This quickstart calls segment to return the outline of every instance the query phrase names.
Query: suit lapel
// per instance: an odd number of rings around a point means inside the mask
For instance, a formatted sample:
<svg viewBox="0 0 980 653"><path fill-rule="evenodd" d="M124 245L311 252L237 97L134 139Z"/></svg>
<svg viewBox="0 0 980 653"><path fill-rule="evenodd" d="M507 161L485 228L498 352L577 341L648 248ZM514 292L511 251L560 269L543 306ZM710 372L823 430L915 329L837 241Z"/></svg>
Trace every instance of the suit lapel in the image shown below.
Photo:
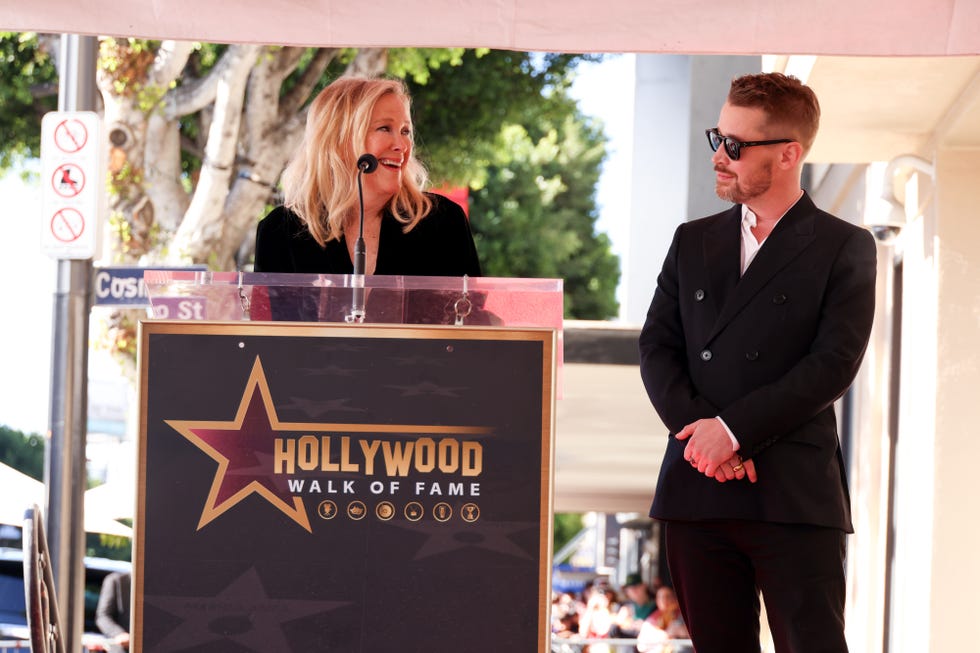
<svg viewBox="0 0 980 653"><path fill-rule="evenodd" d="M714 228L705 232L702 241L705 266L708 271L710 295L713 299L716 315L720 313L739 280L741 253L741 206L735 205Z"/></svg>
<svg viewBox="0 0 980 653"><path fill-rule="evenodd" d="M815 206L805 193L801 198L776 225L742 278L736 284L733 291L726 295L724 304L709 339L714 338L777 273L799 256L800 252L812 243L815 237L814 232ZM735 243L740 246L740 233Z"/></svg>

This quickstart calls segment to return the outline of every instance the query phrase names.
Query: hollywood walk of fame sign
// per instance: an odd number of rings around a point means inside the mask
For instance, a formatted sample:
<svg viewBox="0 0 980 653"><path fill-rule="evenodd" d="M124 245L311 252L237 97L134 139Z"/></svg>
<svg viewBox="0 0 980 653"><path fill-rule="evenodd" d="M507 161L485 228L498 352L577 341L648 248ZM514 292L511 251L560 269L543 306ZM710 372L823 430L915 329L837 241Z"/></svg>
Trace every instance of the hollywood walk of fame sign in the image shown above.
<svg viewBox="0 0 980 653"><path fill-rule="evenodd" d="M142 325L139 484L135 557L134 650L150 653L173 651L342 651L346 653L547 651L550 560L555 348L554 330L149 321Z"/></svg>

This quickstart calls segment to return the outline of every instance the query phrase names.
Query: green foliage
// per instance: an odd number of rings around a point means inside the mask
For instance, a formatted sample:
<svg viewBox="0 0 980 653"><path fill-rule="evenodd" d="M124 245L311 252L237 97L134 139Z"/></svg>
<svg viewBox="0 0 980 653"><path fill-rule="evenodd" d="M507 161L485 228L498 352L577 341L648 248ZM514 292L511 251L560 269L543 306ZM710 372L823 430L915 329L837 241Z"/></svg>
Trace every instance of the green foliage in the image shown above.
<svg viewBox="0 0 980 653"><path fill-rule="evenodd" d="M577 63L596 58L586 55L466 50L460 64L431 69L428 82L409 79L419 156L426 162L435 185L461 185L470 187L472 224L485 275L560 278L565 280L565 316L583 319L607 319L619 313L615 293L620 267L606 235L594 233L596 217L595 190L605 152L605 139L599 126L587 122L567 93Z"/></svg>
<svg viewBox="0 0 980 653"><path fill-rule="evenodd" d="M576 535L583 529L583 519L581 514L577 513L555 513L553 519L553 551L557 552L569 542Z"/></svg>
<svg viewBox="0 0 980 653"><path fill-rule="evenodd" d="M225 44L203 43L195 43L194 54L191 59L197 75L199 76L212 68L217 62L228 46Z"/></svg>
<svg viewBox="0 0 980 653"><path fill-rule="evenodd" d="M419 155L428 164L432 178L438 184L481 186L485 168L489 163L501 129L508 124L525 125L535 141L542 136L538 127L543 121L558 122L574 108L574 103L563 94L570 85L575 66L581 61L595 58L588 55L558 54L537 55L533 53L496 50L466 50L459 65L443 66L430 70L428 82L422 84L411 79L407 80L413 100L413 115Z"/></svg>
<svg viewBox="0 0 980 653"><path fill-rule="evenodd" d="M618 259L612 254L608 237L595 233L596 216L595 190L604 153L604 138L599 130L578 116L568 115L561 124L543 133L544 122L538 126L543 135L536 140L523 127L511 125L503 129L487 172L486 185L471 194L472 227L485 272L488 276L508 276L565 279L565 317L580 319L607 319L619 313L615 290L619 277Z"/></svg>
<svg viewBox="0 0 980 653"><path fill-rule="evenodd" d="M117 211L113 211L109 213L108 222L108 228L115 236L116 241L120 244L120 252L127 253L131 250L132 234L131 225L123 213Z"/></svg>
<svg viewBox="0 0 980 653"><path fill-rule="evenodd" d="M127 160L116 172L109 172L107 182L107 192L111 195L118 196L123 199L128 199L139 195L138 189L144 183L142 171L134 168Z"/></svg>
<svg viewBox="0 0 980 653"><path fill-rule="evenodd" d="M393 48L388 51L387 73L404 79L411 78L414 83L424 86L430 80L432 71L437 70L444 64L451 66L460 66L463 62L464 48ZM490 50L484 49L474 51L478 57Z"/></svg>
<svg viewBox="0 0 980 653"><path fill-rule="evenodd" d="M99 40L98 67L112 75L114 90L118 95L137 98L137 105L141 111L148 113L156 107L167 91L166 87L153 86L145 84L148 70L155 60L159 42L133 38L119 39L105 37Z"/></svg>
<svg viewBox="0 0 980 653"><path fill-rule="evenodd" d="M39 434L27 434L0 424L0 461L9 466L39 481L43 481L45 441Z"/></svg>
<svg viewBox="0 0 980 653"><path fill-rule="evenodd" d="M40 121L44 114L57 109L58 77L52 59L40 46L36 34L0 32L0 67L3 71L4 81L0 86L0 175L21 159L40 156Z"/></svg>
<svg viewBox="0 0 980 653"><path fill-rule="evenodd" d="M117 560L131 561L132 555L132 539L124 536L93 533L85 533L85 556L99 557ZM131 520L127 520L127 525L131 526Z"/></svg>

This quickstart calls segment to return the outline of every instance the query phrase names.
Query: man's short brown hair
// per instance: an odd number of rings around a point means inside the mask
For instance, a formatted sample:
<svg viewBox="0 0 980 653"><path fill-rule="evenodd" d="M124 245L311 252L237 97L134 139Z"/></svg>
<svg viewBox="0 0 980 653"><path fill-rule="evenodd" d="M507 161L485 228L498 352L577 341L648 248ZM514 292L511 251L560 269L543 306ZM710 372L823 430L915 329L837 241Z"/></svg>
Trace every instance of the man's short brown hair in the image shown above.
<svg viewBox="0 0 980 653"><path fill-rule="evenodd" d="M814 92L797 78L779 73L773 72L745 75L733 79L727 100L733 106L763 109L767 117L766 138L793 138L803 146L805 154L814 142L819 125L820 113L819 103Z"/></svg>

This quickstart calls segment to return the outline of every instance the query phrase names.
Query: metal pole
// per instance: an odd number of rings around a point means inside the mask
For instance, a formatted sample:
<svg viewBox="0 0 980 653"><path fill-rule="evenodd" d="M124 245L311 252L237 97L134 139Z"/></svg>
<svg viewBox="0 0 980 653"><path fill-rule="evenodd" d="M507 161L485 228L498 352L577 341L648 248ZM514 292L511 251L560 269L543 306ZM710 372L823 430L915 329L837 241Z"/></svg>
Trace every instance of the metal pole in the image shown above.
<svg viewBox="0 0 980 653"><path fill-rule="evenodd" d="M86 455L88 321L91 305L90 284L92 261L59 259L57 263L57 284L54 300L50 437L45 456L45 479L47 491L46 527L66 651L81 650L81 635L83 630L85 533L84 526L84 492L87 484ZM97 40L94 36L62 35L59 94L59 111L95 110Z"/></svg>

